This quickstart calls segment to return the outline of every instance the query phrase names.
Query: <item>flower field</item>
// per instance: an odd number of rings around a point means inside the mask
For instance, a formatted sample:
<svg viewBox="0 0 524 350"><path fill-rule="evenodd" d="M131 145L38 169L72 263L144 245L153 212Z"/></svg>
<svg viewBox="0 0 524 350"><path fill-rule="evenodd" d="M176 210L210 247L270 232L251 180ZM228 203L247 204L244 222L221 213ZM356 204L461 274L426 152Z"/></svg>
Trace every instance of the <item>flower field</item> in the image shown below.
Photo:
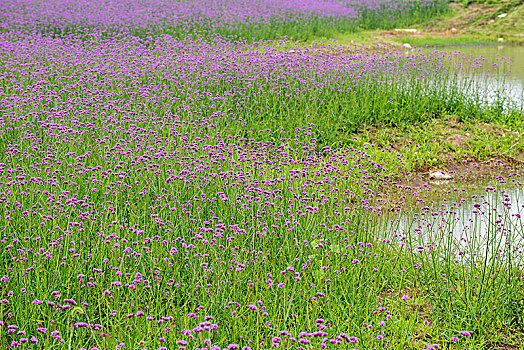
<svg viewBox="0 0 524 350"><path fill-rule="evenodd" d="M299 47L290 37L307 21L305 36L337 26L341 30L360 25L386 26L405 20L401 14L412 10L424 17L446 10L439 2L335 1L73 1L8 1L0 4L0 216L0 348L41 349L289 349L468 348L476 335L482 335L496 322L515 325L523 323L522 224L504 191L491 186L472 208L476 216L464 229L463 242L450 235L467 195L455 188L453 203L436 209L424 189L414 189L402 177L417 166L418 158L381 145L362 142L355 134L363 124L376 126L418 123L450 113L461 119L521 123L520 112L486 100L486 91L466 74L480 70L487 60L438 51L404 53L382 48L368 50L318 42ZM409 231L396 228L387 203L393 198L417 201L417 217ZM476 221L489 223L488 238L479 240ZM519 175L513 172L498 181L521 186ZM367 21L365 11L373 11L377 18ZM503 58L495 66L509 65Z"/></svg>
<svg viewBox="0 0 524 350"><path fill-rule="evenodd" d="M109 33L122 32L143 35L164 33L183 36L194 34L199 36L216 33L224 35L239 35L251 38L266 39L277 39L283 36L306 39L313 35L327 34L339 31L353 31L359 28L387 28L423 20L446 11L446 2L441 0L364 0L345 0L341 1L327 0L189 0L182 1L172 0L117 0L109 1L52 0L48 1L22 0L6 0L0 6L0 11L3 15L0 21L0 28L6 31L45 32L50 34L81 33L89 29L97 33Z"/></svg>

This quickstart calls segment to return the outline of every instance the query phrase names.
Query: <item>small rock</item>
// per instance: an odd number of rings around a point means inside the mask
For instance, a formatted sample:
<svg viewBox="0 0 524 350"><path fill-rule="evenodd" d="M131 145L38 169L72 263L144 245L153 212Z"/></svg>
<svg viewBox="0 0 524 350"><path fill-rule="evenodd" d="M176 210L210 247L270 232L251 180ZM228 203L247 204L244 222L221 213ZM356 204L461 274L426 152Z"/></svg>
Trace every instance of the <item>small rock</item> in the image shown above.
<svg viewBox="0 0 524 350"><path fill-rule="evenodd" d="M451 28L451 32L455 32L453 33L457 32L457 29L456 28Z"/></svg>
<svg viewBox="0 0 524 350"><path fill-rule="evenodd" d="M434 171L436 172L431 172L429 175L429 179L434 180L438 180L440 181L445 180L449 180L453 179L453 176L442 171Z"/></svg>
<svg viewBox="0 0 524 350"><path fill-rule="evenodd" d="M503 18L507 16L507 13L504 13L497 16L499 18Z"/></svg>
<svg viewBox="0 0 524 350"><path fill-rule="evenodd" d="M406 49L411 50L413 49L411 45L407 43L403 43L405 44L402 44L402 48Z"/></svg>
<svg viewBox="0 0 524 350"><path fill-rule="evenodd" d="M396 29L393 31L400 32L415 33L413 34L419 33L419 31L415 29Z"/></svg>
<svg viewBox="0 0 524 350"><path fill-rule="evenodd" d="M469 140L468 136L463 134L452 134L445 139L445 141L449 143L453 146L455 147L459 147L461 146Z"/></svg>

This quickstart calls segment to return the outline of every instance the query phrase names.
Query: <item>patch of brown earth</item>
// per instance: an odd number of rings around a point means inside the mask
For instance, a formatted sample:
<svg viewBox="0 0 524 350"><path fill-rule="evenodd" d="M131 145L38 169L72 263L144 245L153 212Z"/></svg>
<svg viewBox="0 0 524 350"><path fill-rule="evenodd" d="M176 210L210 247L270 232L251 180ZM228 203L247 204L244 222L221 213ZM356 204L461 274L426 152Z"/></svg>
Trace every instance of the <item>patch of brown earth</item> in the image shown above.
<svg viewBox="0 0 524 350"><path fill-rule="evenodd" d="M515 156L509 155L507 151L495 154L489 159L478 160L472 155L462 155L462 161L455 160L455 152L451 150L444 150L435 154L436 158L443 160L448 159L437 166L421 166L400 180L399 184L414 187L419 187L428 184L430 180L443 181L458 180L462 182L476 181L484 178L509 175L524 166L524 150ZM474 134L465 131L465 125L459 122L457 118L440 119L438 127L441 135L437 142L443 142L449 144L455 151L459 149L467 149L468 143L475 138ZM474 128L499 137L506 137L507 135L518 136L518 132L512 131L489 124L480 123ZM400 134L395 128L391 128L391 135L396 135L396 140L387 146L400 153L410 140L408 136ZM369 142L379 143L379 137L374 136L379 132L379 128L362 125L361 127L369 136ZM443 172L443 176L433 176L439 172Z"/></svg>
<svg viewBox="0 0 524 350"><path fill-rule="evenodd" d="M467 134L452 134L445 139L445 141L452 145L454 147L460 147L466 143L469 139L471 135Z"/></svg>
<svg viewBox="0 0 524 350"><path fill-rule="evenodd" d="M482 178L508 175L514 172L520 162L516 162L511 159L503 159L506 158L502 156L500 157L496 157L486 161L481 162L474 159L459 162L451 161L441 165L438 170L426 169L424 170L420 169L418 173L426 180L433 180L430 176L433 173L437 171L442 171L453 176L453 180L470 181L480 180Z"/></svg>
<svg viewBox="0 0 524 350"><path fill-rule="evenodd" d="M490 343L486 345L486 349L491 350L515 350L520 349L519 347L505 344L504 343L496 342L494 343Z"/></svg>
<svg viewBox="0 0 524 350"><path fill-rule="evenodd" d="M483 124L479 125L479 128L486 132L492 133L503 137L510 134L515 135L519 135L519 133L520 132L507 130L503 128L499 128L492 126L494 125L486 124Z"/></svg>

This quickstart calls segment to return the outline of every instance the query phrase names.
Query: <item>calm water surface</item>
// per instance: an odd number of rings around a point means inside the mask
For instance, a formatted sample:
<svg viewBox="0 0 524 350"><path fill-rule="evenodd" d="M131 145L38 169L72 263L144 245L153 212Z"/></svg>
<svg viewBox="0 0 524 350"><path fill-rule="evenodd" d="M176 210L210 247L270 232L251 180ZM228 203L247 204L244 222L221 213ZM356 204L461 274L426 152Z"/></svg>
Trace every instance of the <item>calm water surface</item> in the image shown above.
<svg viewBox="0 0 524 350"><path fill-rule="evenodd" d="M503 95L511 100L513 104L520 108L524 108L524 46L515 46L502 45L498 46L448 46L435 49L441 51L453 52L457 53L459 57L471 57L472 62L480 57L485 58L481 74L476 75L476 80L488 90L488 100L492 101L496 99L498 93L502 92ZM434 48L429 50L435 50Z"/></svg>
<svg viewBox="0 0 524 350"><path fill-rule="evenodd" d="M435 199L426 205L416 206L398 213L388 215L380 221L381 231L388 232L392 239L405 242L412 246L427 246L432 243L449 246L449 252L456 252L468 250L493 254L490 250L498 250L509 242L514 246L524 247L524 184L518 181L512 184L502 184L492 181L479 183L477 189L469 190L465 193L459 190Z"/></svg>

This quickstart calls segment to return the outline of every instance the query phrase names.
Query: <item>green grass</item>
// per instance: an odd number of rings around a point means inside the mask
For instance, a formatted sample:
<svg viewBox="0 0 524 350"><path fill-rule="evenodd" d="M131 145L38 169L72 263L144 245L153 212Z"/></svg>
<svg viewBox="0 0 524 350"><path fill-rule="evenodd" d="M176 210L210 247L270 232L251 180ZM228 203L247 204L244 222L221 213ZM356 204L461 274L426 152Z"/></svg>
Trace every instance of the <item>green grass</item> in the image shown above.
<svg viewBox="0 0 524 350"><path fill-rule="evenodd" d="M398 42L407 43L415 47L424 47L428 46L433 47L459 46L463 47L474 46L490 46L494 44L494 40L491 38L482 38L475 36L460 35L455 37L433 37L429 36L423 37L405 37L397 39L392 39Z"/></svg>
<svg viewBox="0 0 524 350"><path fill-rule="evenodd" d="M505 125L500 125L475 121L457 122L457 117L446 116L438 119L432 119L420 124L405 123L394 127L370 127L361 131L357 136L362 144L372 143L382 147L388 147L404 154L405 170L412 172L426 172L430 169L444 168L449 167L451 171L464 161L479 163L499 158L518 168L524 163L524 135L520 132L520 128L512 128ZM372 154L381 162L386 164L392 161L393 154L387 153ZM453 143L453 137L458 135L463 137L459 143ZM493 169L493 175L503 169ZM471 176L472 174L467 172L463 175Z"/></svg>

